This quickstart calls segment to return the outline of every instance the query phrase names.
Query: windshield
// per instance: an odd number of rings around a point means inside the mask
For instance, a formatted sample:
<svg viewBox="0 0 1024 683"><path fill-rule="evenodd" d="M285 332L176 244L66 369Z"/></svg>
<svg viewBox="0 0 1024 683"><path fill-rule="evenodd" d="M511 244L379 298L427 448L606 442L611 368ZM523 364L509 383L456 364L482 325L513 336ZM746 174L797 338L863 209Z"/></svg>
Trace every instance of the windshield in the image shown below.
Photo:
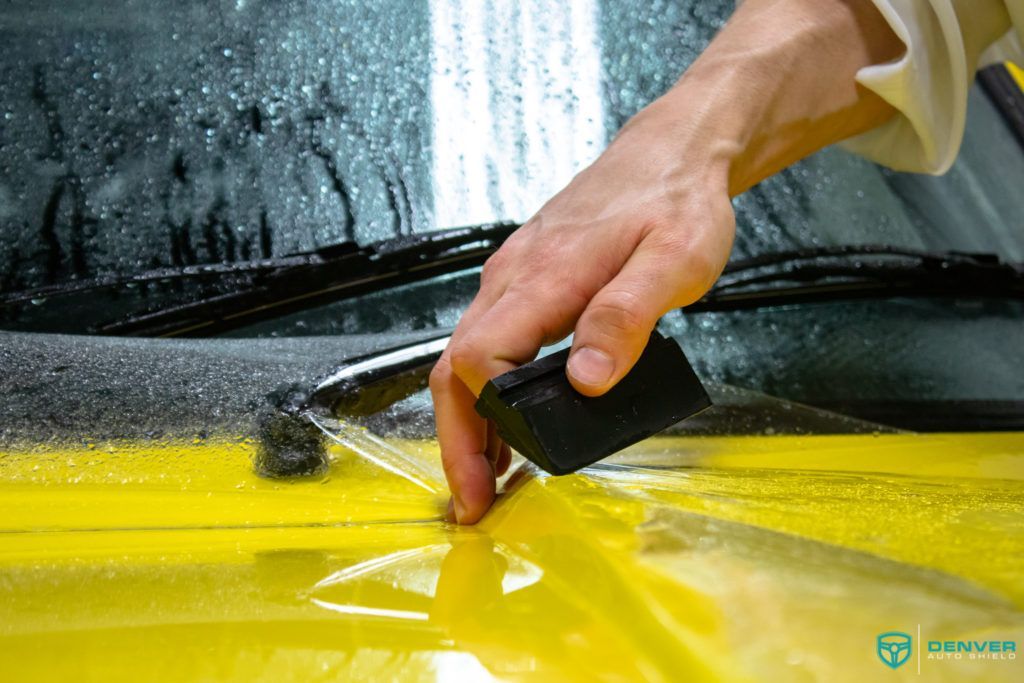
<svg viewBox="0 0 1024 683"><path fill-rule="evenodd" d="M679 2L649 5L612 0L520 6L449 1L383 4L354 0L334 2L69 2L7 2L0 27L6 49L0 59L0 290L11 291L116 273L277 257L349 241L364 243L489 221L523 221L597 155L631 115L666 89L704 47L733 9L733 2ZM1018 415L1024 377L1018 358L1024 330L1019 302L896 300L777 307L750 312L670 314L665 321L704 377L900 426L928 428L905 414L947 415L970 408L985 414ZM991 97L974 87L962 152L951 172L939 178L890 172L838 149L824 150L735 199L738 226L734 259L814 246L861 244L994 253L1007 260L1023 261L1024 154ZM260 322L230 334L245 337L404 333L451 328L475 291L478 273L467 270ZM68 332L88 329L82 308L54 299L3 320L7 329Z"/></svg>

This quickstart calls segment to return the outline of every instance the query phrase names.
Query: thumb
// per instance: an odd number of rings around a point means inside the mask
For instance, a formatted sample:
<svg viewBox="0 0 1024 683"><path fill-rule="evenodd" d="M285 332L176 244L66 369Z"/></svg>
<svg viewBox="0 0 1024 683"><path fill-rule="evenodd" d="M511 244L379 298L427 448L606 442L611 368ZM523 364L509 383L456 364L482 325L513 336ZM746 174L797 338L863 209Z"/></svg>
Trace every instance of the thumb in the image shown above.
<svg viewBox="0 0 1024 683"><path fill-rule="evenodd" d="M687 259L672 258L641 246L630 258L618 275L602 288L587 305L576 326L572 348L567 365L568 378L576 390L587 396L598 396L607 392L631 370L648 343L651 333L661 316L669 310L692 302L701 296L709 281L705 274L686 267Z"/></svg>

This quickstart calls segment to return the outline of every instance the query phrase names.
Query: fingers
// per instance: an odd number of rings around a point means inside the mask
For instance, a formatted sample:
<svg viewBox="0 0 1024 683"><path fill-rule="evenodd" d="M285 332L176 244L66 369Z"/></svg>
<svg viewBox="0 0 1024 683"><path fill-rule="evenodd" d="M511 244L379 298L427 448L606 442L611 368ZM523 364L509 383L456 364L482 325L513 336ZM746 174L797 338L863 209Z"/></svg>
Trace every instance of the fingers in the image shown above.
<svg viewBox="0 0 1024 683"><path fill-rule="evenodd" d="M444 470L453 497L452 506L456 521L462 524L474 524L486 511L492 502L495 494L495 478L493 465L488 456L488 425L474 410L475 396L453 372L445 354L431 372L430 387L435 405L435 417Z"/></svg>
<svg viewBox="0 0 1024 683"><path fill-rule="evenodd" d="M591 397L604 394L629 372L643 351L658 320L668 310L691 302L702 295L711 281L703 265L691 258L686 258L683 250L662 248L642 243L615 277L597 293L587 306L576 325L572 349L567 366L568 379L580 393Z"/></svg>
<svg viewBox="0 0 1024 683"><path fill-rule="evenodd" d="M534 290L527 292L507 292L484 314L472 326L461 339L452 341L451 362L454 371L473 393L479 395L487 381L534 359L543 345L566 336L585 305L585 300L563 291Z"/></svg>
<svg viewBox="0 0 1024 683"><path fill-rule="evenodd" d="M496 433L492 436L489 431L488 440L488 461L492 462L494 478L498 478L502 476L507 472L511 462L512 455L511 448L500 439ZM450 523L458 523L458 519L455 512L455 498L454 495L449 498L445 516L445 520ZM492 449L496 451L495 459L491 461L491 455ZM489 426L493 428L493 423L488 422ZM464 518L468 518L463 511Z"/></svg>
<svg viewBox="0 0 1024 683"><path fill-rule="evenodd" d="M475 523L491 505L494 497L494 449L501 446L491 446L487 422L475 412L474 405L476 398L453 371L450 363L451 349L479 317L486 312L497 298L499 292L483 289L474 300L463 316L452 340L430 374L430 388L435 407L435 420L444 469L452 497L449 506L449 520L465 524Z"/></svg>
<svg viewBox="0 0 1024 683"><path fill-rule="evenodd" d="M434 400L438 435L445 471L453 496L452 511L459 524L473 524L481 518L495 498L495 476L506 472L512 455L492 427L474 411L477 397L489 380L532 360L543 345L562 339L575 327L576 332L568 369L569 380L583 395L603 395L633 367L659 317L670 309L693 301L707 290L727 258L732 231L698 229L698 224L727 227L732 207L723 191L721 207L712 206L689 212L702 217L685 232L673 229L652 230L649 220L626 226L612 219L577 223L555 220L548 232L541 232L542 221L534 223L534 234L519 240L515 250L501 249L483 270L481 290L462 319L445 352L431 375L430 386ZM704 244L695 244L702 234L713 236Z"/></svg>
<svg viewBox="0 0 1024 683"><path fill-rule="evenodd" d="M444 467L453 498L454 515L459 524L474 524L486 512L494 498L496 473L506 470L512 455L493 428L475 412L474 406L477 396L488 380L533 359L551 334L566 333L582 309L583 302L567 308L563 305L572 298L561 296L561 306L545 294L516 294L506 292L484 312L476 302L462 319L458 330L431 375L431 390L434 398L436 422ZM551 320L560 321L552 327Z"/></svg>

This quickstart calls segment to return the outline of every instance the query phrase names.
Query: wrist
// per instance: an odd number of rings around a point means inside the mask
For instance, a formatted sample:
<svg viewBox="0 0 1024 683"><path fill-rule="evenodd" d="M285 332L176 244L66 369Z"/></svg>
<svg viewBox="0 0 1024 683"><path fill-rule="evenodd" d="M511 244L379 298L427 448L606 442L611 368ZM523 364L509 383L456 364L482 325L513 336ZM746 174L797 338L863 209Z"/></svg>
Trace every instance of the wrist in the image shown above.
<svg viewBox="0 0 1024 683"><path fill-rule="evenodd" d="M849 3L842 0L781 0L771 3L747 0L702 55L667 93L640 112L623 130L624 135L640 130L659 131L688 164L698 161L719 172L724 171L729 194L733 197L770 175L825 146L880 125L895 111L879 97L856 84L856 73L860 68L892 59L901 54L903 46L871 3Z"/></svg>
<svg viewBox="0 0 1024 683"><path fill-rule="evenodd" d="M677 170L676 177L685 177L702 183L706 187L709 182L732 196L730 177L734 166L748 145L751 134L751 117L739 103L731 104L733 88L729 74L712 82L705 80L703 74L688 74L676 86L644 108L625 124L614 143L646 149L663 168Z"/></svg>

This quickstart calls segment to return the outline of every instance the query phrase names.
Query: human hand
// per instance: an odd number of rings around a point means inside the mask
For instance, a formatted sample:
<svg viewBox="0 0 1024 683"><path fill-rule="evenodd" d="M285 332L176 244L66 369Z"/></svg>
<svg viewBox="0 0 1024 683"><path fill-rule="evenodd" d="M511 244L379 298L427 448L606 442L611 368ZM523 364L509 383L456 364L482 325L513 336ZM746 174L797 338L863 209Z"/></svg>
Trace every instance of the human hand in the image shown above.
<svg viewBox="0 0 1024 683"><path fill-rule="evenodd" d="M454 496L450 508L459 524L475 523L487 510L495 496L495 478L507 470L511 454L492 425L473 410L476 398L488 380L533 359L542 346L553 343L574 332L573 346L568 363L569 382L583 395L599 396L614 386L637 361L658 319L669 310L694 302L709 289L727 261L735 228L728 190L728 167L697 144L683 145L684 136L675 136L673 145L667 142L657 107L633 120L603 154L509 238L484 266L479 292L463 316L430 379L445 473Z"/></svg>

